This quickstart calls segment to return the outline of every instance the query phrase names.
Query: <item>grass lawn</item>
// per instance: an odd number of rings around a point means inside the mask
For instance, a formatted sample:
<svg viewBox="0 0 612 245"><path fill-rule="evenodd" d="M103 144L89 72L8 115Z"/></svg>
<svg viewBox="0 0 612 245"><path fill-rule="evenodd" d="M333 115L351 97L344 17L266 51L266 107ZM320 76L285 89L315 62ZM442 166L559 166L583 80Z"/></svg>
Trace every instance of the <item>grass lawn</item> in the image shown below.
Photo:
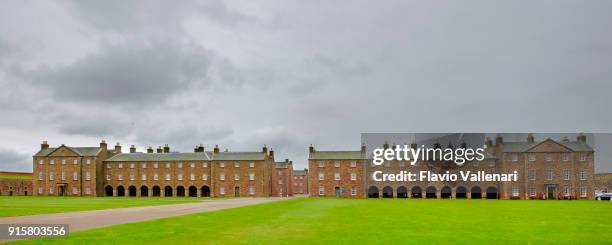
<svg viewBox="0 0 612 245"><path fill-rule="evenodd" d="M612 239L612 202L602 201L537 201L485 200L439 200L363 199L357 200L341 199L299 198L290 200L211 212L116 226L74 233L68 239L20 241L26 243L86 244L96 243L117 244L174 244L211 243L284 244L297 243L310 244L333 243L337 244L368 243L386 244L397 243L461 243L465 244L480 243L566 243L571 244L610 243Z"/></svg>
<svg viewBox="0 0 612 245"><path fill-rule="evenodd" d="M204 199L186 198L135 198L113 197L73 197L19 196L0 196L0 217L30 215L48 213L55 213L75 211L91 210L117 208L127 207L172 204L200 201Z"/></svg>

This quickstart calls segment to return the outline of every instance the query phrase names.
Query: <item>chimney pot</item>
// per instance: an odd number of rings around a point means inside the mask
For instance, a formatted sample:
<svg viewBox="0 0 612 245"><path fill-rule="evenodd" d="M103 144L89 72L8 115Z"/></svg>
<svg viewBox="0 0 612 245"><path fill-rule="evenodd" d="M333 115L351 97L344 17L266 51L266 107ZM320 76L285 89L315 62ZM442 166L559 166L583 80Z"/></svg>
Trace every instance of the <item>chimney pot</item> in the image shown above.
<svg viewBox="0 0 612 245"><path fill-rule="evenodd" d="M582 134L584 133L579 133L577 137L577 141L579 142L586 143L586 135Z"/></svg>
<svg viewBox="0 0 612 245"><path fill-rule="evenodd" d="M214 153L219 153L219 146L216 144L213 150Z"/></svg>
<svg viewBox="0 0 612 245"><path fill-rule="evenodd" d="M45 141L47 140L43 141L41 145L41 149L48 149L49 147L49 145L47 141Z"/></svg>
<svg viewBox="0 0 612 245"><path fill-rule="evenodd" d="M315 148L313 144L310 144L309 149L309 153L314 153L315 152Z"/></svg>
<svg viewBox="0 0 612 245"><path fill-rule="evenodd" d="M131 145L130 148L130 153L136 153L136 149L135 145Z"/></svg>
<svg viewBox="0 0 612 245"><path fill-rule="evenodd" d="M148 146L147 149L147 153L154 153L154 151L152 147L153 146Z"/></svg>

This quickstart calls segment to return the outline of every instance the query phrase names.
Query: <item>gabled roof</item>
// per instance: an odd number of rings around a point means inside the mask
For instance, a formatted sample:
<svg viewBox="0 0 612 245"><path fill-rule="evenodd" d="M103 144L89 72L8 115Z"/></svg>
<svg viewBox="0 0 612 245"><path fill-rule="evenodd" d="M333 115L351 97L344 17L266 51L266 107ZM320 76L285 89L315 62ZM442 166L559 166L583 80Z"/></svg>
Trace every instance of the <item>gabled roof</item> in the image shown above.
<svg viewBox="0 0 612 245"><path fill-rule="evenodd" d="M220 152L218 153L214 153L212 156L213 160L265 160L266 153L262 152Z"/></svg>
<svg viewBox="0 0 612 245"><path fill-rule="evenodd" d="M594 151L588 144L578 141L565 141L567 142L561 141L562 142L551 140L552 139L547 139L543 141L532 142L534 143L526 142L504 142L502 146L502 152L526 152L540 144L544 142L549 141L556 143L562 146L567 148L572 151L579 152L590 151Z"/></svg>
<svg viewBox="0 0 612 245"><path fill-rule="evenodd" d="M341 160L345 159L352 160L358 160L363 159L365 158L364 154L360 151L315 151L311 153L310 152L309 159L316 160Z"/></svg>
<svg viewBox="0 0 612 245"><path fill-rule="evenodd" d="M107 162L127 162L132 161L136 162L140 161L144 162L151 161L188 161L207 160L211 160L210 156L210 152L184 153L142 153L124 153L118 154L104 161Z"/></svg>
<svg viewBox="0 0 612 245"><path fill-rule="evenodd" d="M77 147L61 146L61 147L55 148L50 148L42 149L33 156L37 156L35 157L47 156L49 155L58 149L62 147L66 147L67 148L71 150L80 156L97 156L100 152L102 148L98 147Z"/></svg>
<svg viewBox="0 0 612 245"><path fill-rule="evenodd" d="M307 175L307 171L303 170L294 170L293 173L294 176L305 176Z"/></svg>

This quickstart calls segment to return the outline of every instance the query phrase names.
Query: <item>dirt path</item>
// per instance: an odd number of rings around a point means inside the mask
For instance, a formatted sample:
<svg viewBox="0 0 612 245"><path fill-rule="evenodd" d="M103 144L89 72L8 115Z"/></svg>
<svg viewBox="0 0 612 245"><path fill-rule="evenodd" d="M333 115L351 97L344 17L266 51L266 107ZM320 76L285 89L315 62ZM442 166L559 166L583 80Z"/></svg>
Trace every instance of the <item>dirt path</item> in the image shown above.
<svg viewBox="0 0 612 245"><path fill-rule="evenodd" d="M74 212L26 216L8 217L0 218L0 224L68 224L71 232L108 226L149 220L202 212L212 211L275 201L287 199L285 198L238 198L236 199L210 200L194 203L178 204L154 206L123 208L100 210Z"/></svg>

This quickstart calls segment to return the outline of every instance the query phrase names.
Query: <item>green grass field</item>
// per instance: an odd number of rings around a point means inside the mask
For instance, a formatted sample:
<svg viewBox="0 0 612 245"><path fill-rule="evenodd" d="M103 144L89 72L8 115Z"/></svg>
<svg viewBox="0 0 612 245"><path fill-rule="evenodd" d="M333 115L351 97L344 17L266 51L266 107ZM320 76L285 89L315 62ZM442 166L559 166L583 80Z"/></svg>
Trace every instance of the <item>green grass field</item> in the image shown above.
<svg viewBox="0 0 612 245"><path fill-rule="evenodd" d="M25 196L0 196L0 217L17 216L51 213L55 213L75 211L92 210L116 208L142 206L170 204L184 203L204 200L203 199L187 198L130 198L108 197L65 197Z"/></svg>
<svg viewBox="0 0 612 245"><path fill-rule="evenodd" d="M117 244L190 244L195 243L218 244L235 243L258 244L288 244L293 243L312 244L333 243L337 244L362 243L461 243L465 244L482 243L564 243L571 244L612 243L612 202L602 201L536 201L462 200L380 200L365 199L359 200L337 199L299 198L290 200L211 212L116 226L74 233L68 239L20 241L26 243L86 244L96 243Z"/></svg>

